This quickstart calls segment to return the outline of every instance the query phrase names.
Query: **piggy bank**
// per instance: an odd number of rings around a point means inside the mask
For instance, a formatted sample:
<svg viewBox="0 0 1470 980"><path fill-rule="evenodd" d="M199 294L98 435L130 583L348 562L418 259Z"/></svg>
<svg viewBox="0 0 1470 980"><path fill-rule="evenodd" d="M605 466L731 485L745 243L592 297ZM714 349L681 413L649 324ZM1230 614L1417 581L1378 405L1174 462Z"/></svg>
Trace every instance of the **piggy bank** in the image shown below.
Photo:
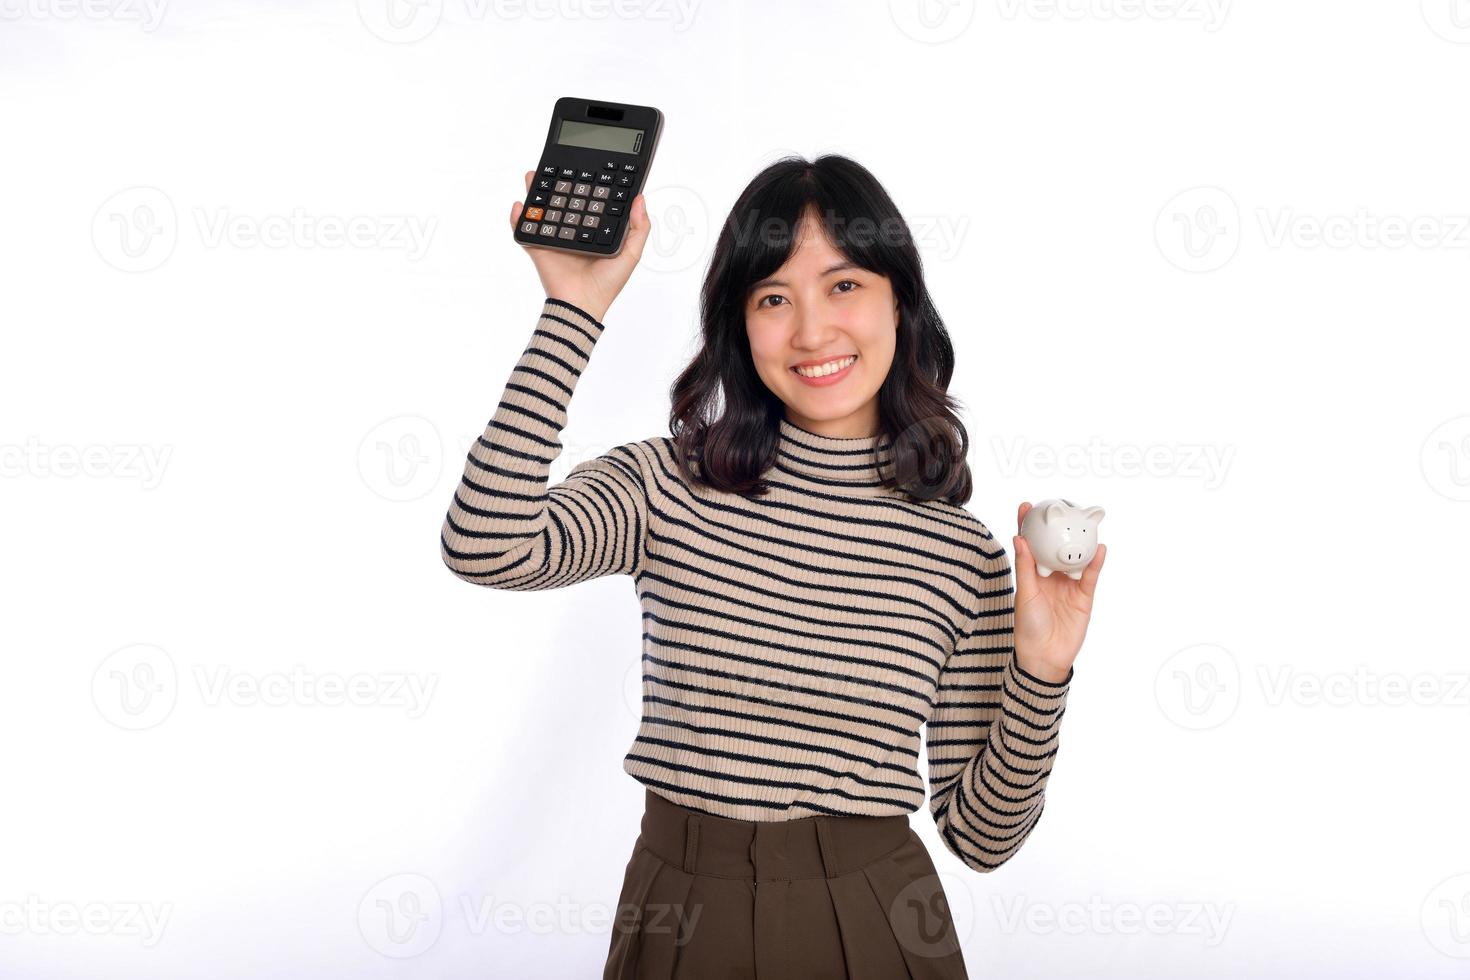
<svg viewBox="0 0 1470 980"><path fill-rule="evenodd" d="M1064 499L1048 498L1028 509L1019 532L1026 540L1034 557L1038 575L1048 577L1054 570L1064 572L1073 580L1080 580L1084 569L1095 555L1098 543L1098 524L1105 515L1104 508L1096 506L1084 508Z"/></svg>

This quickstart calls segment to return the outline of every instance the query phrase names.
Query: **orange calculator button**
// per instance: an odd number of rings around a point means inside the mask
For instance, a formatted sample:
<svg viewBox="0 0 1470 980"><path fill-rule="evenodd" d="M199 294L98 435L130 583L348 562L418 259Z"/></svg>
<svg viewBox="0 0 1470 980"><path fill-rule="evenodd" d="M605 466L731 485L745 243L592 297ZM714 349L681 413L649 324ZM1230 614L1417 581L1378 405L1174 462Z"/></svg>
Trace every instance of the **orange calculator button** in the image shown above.
<svg viewBox="0 0 1470 980"><path fill-rule="evenodd" d="M524 209L524 217L529 220L540 220L543 216L544 210L540 207L528 207Z"/></svg>

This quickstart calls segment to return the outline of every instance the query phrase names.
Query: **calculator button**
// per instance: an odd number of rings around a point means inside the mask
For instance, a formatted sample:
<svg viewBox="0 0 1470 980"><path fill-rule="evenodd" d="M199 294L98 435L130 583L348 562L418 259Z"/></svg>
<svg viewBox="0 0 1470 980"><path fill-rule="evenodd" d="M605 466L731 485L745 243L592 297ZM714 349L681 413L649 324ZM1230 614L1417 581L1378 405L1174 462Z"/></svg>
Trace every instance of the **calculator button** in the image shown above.
<svg viewBox="0 0 1470 980"><path fill-rule="evenodd" d="M558 233L559 239L572 240L575 238L577 232L576 228L569 226L563 226Z"/></svg>
<svg viewBox="0 0 1470 980"><path fill-rule="evenodd" d="M597 233L597 244L611 244L615 241L618 222L612 221L602 226Z"/></svg>
<svg viewBox="0 0 1470 980"><path fill-rule="evenodd" d="M546 210L541 220L552 223L560 222L562 218L562 210Z"/></svg>
<svg viewBox="0 0 1470 980"><path fill-rule="evenodd" d="M570 192L572 188L572 182L569 180L557 180L552 190L556 193L561 194L565 194Z"/></svg>
<svg viewBox="0 0 1470 980"><path fill-rule="evenodd" d="M601 218L598 214L588 214L583 217L581 224L584 228L597 228L600 222Z"/></svg>
<svg viewBox="0 0 1470 980"><path fill-rule="evenodd" d="M604 200L609 198L610 188L605 186L598 186L593 189L592 197L594 198Z"/></svg>
<svg viewBox="0 0 1470 980"><path fill-rule="evenodd" d="M627 189L621 188L612 189L612 200L617 201L623 201L628 199L628 193Z"/></svg>
<svg viewBox="0 0 1470 980"><path fill-rule="evenodd" d="M634 178L625 174L618 177L617 184L620 186L626 187L631 186L634 182Z"/></svg>
<svg viewBox="0 0 1470 980"><path fill-rule="evenodd" d="M617 162L612 160L606 160L603 165L607 170L616 170L618 166Z"/></svg>
<svg viewBox="0 0 1470 980"><path fill-rule="evenodd" d="M592 171L586 170L580 170L576 178L581 181L592 181L595 175Z"/></svg>
<svg viewBox="0 0 1470 980"><path fill-rule="evenodd" d="M603 171L605 172L599 172L597 179L598 183L605 184L609 184L613 182L615 178L615 173Z"/></svg>
<svg viewBox="0 0 1470 980"><path fill-rule="evenodd" d="M587 201L585 198L575 197L568 202L568 210L584 211L586 209Z"/></svg>
<svg viewBox="0 0 1470 980"><path fill-rule="evenodd" d="M549 201L549 206L555 208L564 208L568 199L565 195L556 194L558 195L552 195Z"/></svg>
<svg viewBox="0 0 1470 980"><path fill-rule="evenodd" d="M583 216L579 212L571 211L567 211L563 220L564 223L568 225L576 225L580 223Z"/></svg>
<svg viewBox="0 0 1470 980"><path fill-rule="evenodd" d="M546 237L554 237L557 231L558 226L551 224L542 224L539 228L539 235Z"/></svg>
<svg viewBox="0 0 1470 980"><path fill-rule="evenodd" d="M575 172L574 168L562 168L558 170L558 175L563 178L570 179L575 176Z"/></svg>
<svg viewBox="0 0 1470 980"><path fill-rule="evenodd" d="M620 204L608 204L606 207L606 214L611 217L615 217L623 215L624 211L624 206Z"/></svg>
<svg viewBox="0 0 1470 980"><path fill-rule="evenodd" d="M577 241L584 243L593 243L595 239L595 232L588 230L580 230L577 235Z"/></svg>
<svg viewBox="0 0 1470 980"><path fill-rule="evenodd" d="M544 209L540 207L528 207L524 209L524 216L529 219L538 221L543 217Z"/></svg>
<svg viewBox="0 0 1470 980"><path fill-rule="evenodd" d="M539 206L543 206L547 204L549 196L545 192L535 191L528 198L528 205Z"/></svg>
<svg viewBox="0 0 1470 980"><path fill-rule="evenodd" d="M520 226L520 231L525 234L536 234L538 230L538 224L534 221L523 221Z"/></svg>
<svg viewBox="0 0 1470 980"><path fill-rule="evenodd" d="M637 172L637 168L636 164L630 163L624 163L621 168L623 172L631 174Z"/></svg>
<svg viewBox="0 0 1470 980"><path fill-rule="evenodd" d="M535 183L536 190L545 191L552 190L554 182L550 177L538 177Z"/></svg>
<svg viewBox="0 0 1470 980"><path fill-rule="evenodd" d="M540 170L541 175L554 176L557 172L558 168L554 165L549 164L541 166Z"/></svg>
<svg viewBox="0 0 1470 980"><path fill-rule="evenodd" d="M594 199L589 201L587 209L588 213L595 214L602 214L606 206L604 201Z"/></svg>
<svg viewBox="0 0 1470 980"><path fill-rule="evenodd" d="M591 193L591 184L587 183L578 183L573 186L572 194L576 196L585 197Z"/></svg>

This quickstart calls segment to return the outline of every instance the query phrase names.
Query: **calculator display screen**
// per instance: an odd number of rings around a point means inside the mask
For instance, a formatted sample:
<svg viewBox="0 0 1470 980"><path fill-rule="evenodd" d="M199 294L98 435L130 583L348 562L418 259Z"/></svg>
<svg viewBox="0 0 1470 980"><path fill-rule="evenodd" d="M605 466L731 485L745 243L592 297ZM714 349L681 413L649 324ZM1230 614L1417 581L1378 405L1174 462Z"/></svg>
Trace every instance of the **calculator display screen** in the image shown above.
<svg viewBox="0 0 1470 980"><path fill-rule="evenodd" d="M624 153L636 153L640 148L643 130L597 124L567 119L562 119L557 138L559 144Z"/></svg>

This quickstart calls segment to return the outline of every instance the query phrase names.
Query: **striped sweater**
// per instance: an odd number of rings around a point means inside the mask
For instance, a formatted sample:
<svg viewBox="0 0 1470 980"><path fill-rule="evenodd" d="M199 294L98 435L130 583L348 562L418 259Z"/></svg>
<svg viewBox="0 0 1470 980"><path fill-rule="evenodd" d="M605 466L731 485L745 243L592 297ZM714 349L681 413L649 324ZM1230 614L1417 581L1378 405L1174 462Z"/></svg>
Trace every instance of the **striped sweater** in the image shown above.
<svg viewBox="0 0 1470 980"><path fill-rule="evenodd" d="M919 769L920 727L927 723L928 807L946 847L976 872L992 871L1018 851L1040 818L1070 681L1050 683L1022 670L1013 656L1013 578L1007 552L982 522L958 505L918 501L879 484L880 468L892 458L885 437L827 438L780 420L779 457L765 476L772 492L752 499L691 484L678 474L671 437L630 442L572 467L564 481L548 485L572 395L605 325L574 305L548 297L494 414L469 456L441 530L442 561L462 580L497 590L544 590L618 573L631 576L642 608L643 719L622 768L642 784L684 807L738 819L775 822L813 815L890 815L916 812L927 796Z"/></svg>

